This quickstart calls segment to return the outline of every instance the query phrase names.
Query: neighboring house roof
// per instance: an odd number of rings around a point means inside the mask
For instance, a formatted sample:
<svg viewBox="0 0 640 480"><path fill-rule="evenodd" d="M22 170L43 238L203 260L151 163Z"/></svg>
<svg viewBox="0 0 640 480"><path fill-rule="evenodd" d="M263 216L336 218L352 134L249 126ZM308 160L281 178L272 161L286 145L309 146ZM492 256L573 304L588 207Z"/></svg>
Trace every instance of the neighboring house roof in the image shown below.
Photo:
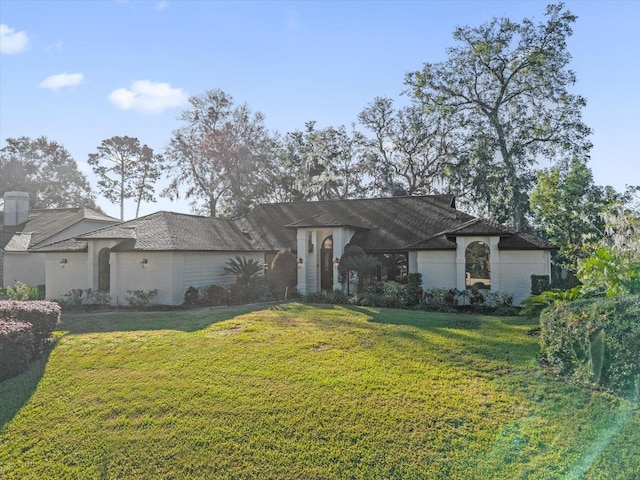
<svg viewBox="0 0 640 480"><path fill-rule="evenodd" d="M89 221L94 224L93 228L100 224L111 224L119 220L103 214L90 208L82 207L78 208L44 209L34 209L29 212L29 219L25 222L15 226L4 226L4 212L0 212L0 250L15 252L21 251L25 252L30 249L45 245L50 242L58 241L61 234L84 221ZM74 234L70 232L69 237Z"/></svg>

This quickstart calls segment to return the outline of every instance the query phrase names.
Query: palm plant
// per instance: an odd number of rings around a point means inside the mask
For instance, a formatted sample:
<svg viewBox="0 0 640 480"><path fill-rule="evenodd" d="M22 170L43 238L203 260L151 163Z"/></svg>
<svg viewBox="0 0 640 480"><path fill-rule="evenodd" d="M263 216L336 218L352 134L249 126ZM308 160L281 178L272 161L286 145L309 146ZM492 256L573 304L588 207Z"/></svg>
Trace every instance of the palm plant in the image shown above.
<svg viewBox="0 0 640 480"><path fill-rule="evenodd" d="M246 287L248 287L254 278L264 271L266 265L264 261L251 258L236 256L235 259L230 259L225 263L229 266L223 268L225 272L225 275L232 275L236 277L236 282Z"/></svg>

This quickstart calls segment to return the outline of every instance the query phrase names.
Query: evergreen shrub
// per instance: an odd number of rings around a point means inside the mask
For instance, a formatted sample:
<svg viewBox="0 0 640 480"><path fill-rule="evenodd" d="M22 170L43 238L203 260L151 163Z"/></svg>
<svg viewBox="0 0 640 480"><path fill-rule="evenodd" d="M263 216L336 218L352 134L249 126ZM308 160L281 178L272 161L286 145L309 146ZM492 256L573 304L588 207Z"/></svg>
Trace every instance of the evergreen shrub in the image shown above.
<svg viewBox="0 0 640 480"><path fill-rule="evenodd" d="M551 373L559 375L581 384L600 386L640 400L640 296L635 296L609 298L595 298L565 302L556 302L541 313L541 359Z"/></svg>

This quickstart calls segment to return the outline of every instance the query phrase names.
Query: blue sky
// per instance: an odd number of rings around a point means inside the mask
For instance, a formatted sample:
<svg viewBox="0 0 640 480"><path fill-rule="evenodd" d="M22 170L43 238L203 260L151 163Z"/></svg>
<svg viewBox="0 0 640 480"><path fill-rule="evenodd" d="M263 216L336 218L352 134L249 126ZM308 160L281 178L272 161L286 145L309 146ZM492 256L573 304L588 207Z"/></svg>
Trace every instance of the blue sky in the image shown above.
<svg viewBox="0 0 640 480"><path fill-rule="evenodd" d="M507 16L517 21L527 17L544 20L545 1L311 1L108 1L0 0L0 140L21 136L37 137L43 135L64 145L92 180L86 159L104 139L117 135L135 136L159 153L165 148L188 98L218 87L266 116L267 127L282 133L303 128L305 121L316 120L319 127L350 125L362 109L377 96L388 96L401 102L405 73L420 69L423 63L444 60L448 46L453 46L452 31L458 25L480 25L494 16ZM583 120L594 130L591 166L596 183L622 190L626 184L640 184L639 148L640 34L640 1L567 1L568 8L579 17L568 45L579 81L574 90L588 99ZM141 207L142 215L159 209L188 212L187 203L163 201ZM99 204L107 213L118 216L119 208L98 197ZM132 218L135 208L132 202L126 208L126 218Z"/></svg>

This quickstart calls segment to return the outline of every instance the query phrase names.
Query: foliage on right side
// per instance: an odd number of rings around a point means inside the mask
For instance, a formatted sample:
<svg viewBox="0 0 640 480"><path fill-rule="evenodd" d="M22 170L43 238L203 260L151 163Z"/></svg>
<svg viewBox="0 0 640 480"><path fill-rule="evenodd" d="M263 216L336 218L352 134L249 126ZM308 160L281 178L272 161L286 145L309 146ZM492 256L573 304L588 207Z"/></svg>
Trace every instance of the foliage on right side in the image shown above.
<svg viewBox="0 0 640 480"><path fill-rule="evenodd" d="M640 402L640 296L630 295L622 297L582 299L571 302L557 302L541 313L541 360L550 373L568 378L577 383L585 385L605 388Z"/></svg>

